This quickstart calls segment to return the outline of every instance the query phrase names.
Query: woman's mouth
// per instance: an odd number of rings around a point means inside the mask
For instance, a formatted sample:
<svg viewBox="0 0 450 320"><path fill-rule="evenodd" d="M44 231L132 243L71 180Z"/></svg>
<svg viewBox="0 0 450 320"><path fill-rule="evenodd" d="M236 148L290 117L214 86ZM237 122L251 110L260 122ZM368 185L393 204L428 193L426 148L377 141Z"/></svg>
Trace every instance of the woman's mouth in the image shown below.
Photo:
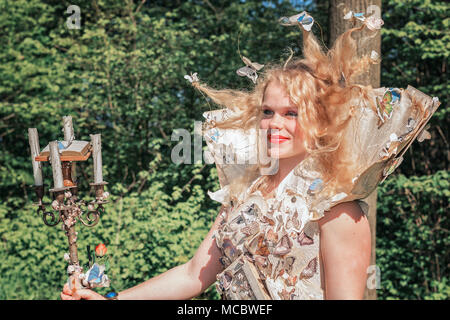
<svg viewBox="0 0 450 320"><path fill-rule="evenodd" d="M270 135L269 133L268 138L269 142L275 144L280 144L288 140L289 140L289 138L281 135Z"/></svg>

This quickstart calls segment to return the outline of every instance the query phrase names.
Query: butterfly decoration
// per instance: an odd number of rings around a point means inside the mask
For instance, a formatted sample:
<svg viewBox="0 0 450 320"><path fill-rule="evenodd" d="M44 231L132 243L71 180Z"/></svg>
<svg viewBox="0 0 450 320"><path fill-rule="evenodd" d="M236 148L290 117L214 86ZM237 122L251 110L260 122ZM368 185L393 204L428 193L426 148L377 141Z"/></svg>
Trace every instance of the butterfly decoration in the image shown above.
<svg viewBox="0 0 450 320"><path fill-rule="evenodd" d="M116 292L111 292L107 293L104 297L107 299L112 300L118 297L118 293Z"/></svg>
<svg viewBox="0 0 450 320"><path fill-rule="evenodd" d="M211 139L215 142L217 142L220 135L219 134L219 130L216 128L215 127L212 136L211 134Z"/></svg>
<svg viewBox="0 0 450 320"><path fill-rule="evenodd" d="M261 234L256 236L247 242L245 245L247 249L251 254L256 255L267 257L270 253L268 247L267 247L264 234Z"/></svg>
<svg viewBox="0 0 450 320"><path fill-rule="evenodd" d="M300 275L300 279L308 279L312 277L313 277L317 270L317 263L318 265L317 257L316 257L310 261L306 267L301 273Z"/></svg>
<svg viewBox="0 0 450 320"><path fill-rule="evenodd" d="M266 239L267 241L275 243L278 242L278 234L274 232L272 228L269 228L267 232L266 233Z"/></svg>
<svg viewBox="0 0 450 320"><path fill-rule="evenodd" d="M269 262L267 258L262 256L256 255L253 256L255 263L255 264L260 272L259 271L260 277L260 278L265 279L266 277L266 275L270 275L272 271L272 264L270 263Z"/></svg>
<svg viewBox="0 0 450 320"><path fill-rule="evenodd" d="M245 76L251 79L253 83L257 84L256 83L256 81L258 77L257 72L258 71L264 67L265 66L258 63L254 62L244 56L242 56L242 59L246 66L240 68L236 71L237 75L244 77Z"/></svg>
<svg viewBox="0 0 450 320"><path fill-rule="evenodd" d="M378 53L379 52L377 52L374 50L371 51L370 60L374 63L379 62L380 57Z"/></svg>
<svg viewBox="0 0 450 320"><path fill-rule="evenodd" d="M58 141L58 148L59 150L63 150L66 149L66 148L62 142L60 141Z"/></svg>
<svg viewBox="0 0 450 320"><path fill-rule="evenodd" d="M297 241L301 246L308 245L312 245L314 242L313 238L310 237L303 232L305 231L303 231L298 235L297 240Z"/></svg>
<svg viewBox="0 0 450 320"><path fill-rule="evenodd" d="M424 128L418 136L417 138L418 142L423 142L424 140L431 139L431 135L429 131L426 130L429 129L430 125L427 125L426 128Z"/></svg>
<svg viewBox="0 0 450 320"><path fill-rule="evenodd" d="M387 119L391 119L394 108L398 105L400 101L401 95L400 91L398 89L388 88L384 94L381 100L378 96L376 99L377 112L379 119L378 127L380 127Z"/></svg>
<svg viewBox="0 0 450 320"><path fill-rule="evenodd" d="M383 160L389 157L392 153L396 153L398 145L400 144L403 138L402 137L398 137L395 133L391 133L389 139L390 139L389 142L388 141L380 154L380 158L381 156Z"/></svg>
<svg viewBox="0 0 450 320"><path fill-rule="evenodd" d="M275 249L273 253L277 255L284 255L290 252L293 244L292 241L286 233L280 240Z"/></svg>
<svg viewBox="0 0 450 320"><path fill-rule="evenodd" d="M354 21L355 20L359 20L363 22L366 20L364 13L360 12L361 13L355 13L352 11L348 11L344 16L343 18L346 20L350 20Z"/></svg>
<svg viewBox="0 0 450 320"><path fill-rule="evenodd" d="M233 260L233 259L238 253L236 247L233 245L231 240L227 238L223 240L223 250L226 256Z"/></svg>
<svg viewBox="0 0 450 320"><path fill-rule="evenodd" d="M195 73L190 75L186 75L183 77L191 83L195 82L199 82L198 74L197 72Z"/></svg>
<svg viewBox="0 0 450 320"><path fill-rule="evenodd" d="M380 18L379 18L374 15L371 16L366 18L363 12L358 13L352 12L354 11L349 11L343 16L344 20L348 20L354 22L358 20L364 23L364 24L369 30L373 31L381 29L381 27L384 23L384 21Z"/></svg>
<svg viewBox="0 0 450 320"><path fill-rule="evenodd" d="M323 185L323 180L319 178L316 178L311 184L308 188L308 193L313 194L315 194L319 192L323 189L324 183Z"/></svg>
<svg viewBox="0 0 450 320"><path fill-rule="evenodd" d="M85 275L84 278L84 282L83 284L87 287L93 288L96 287L108 287L110 282L107 276L104 272L105 270L105 266L103 265L99 265L95 262Z"/></svg>
<svg viewBox="0 0 450 320"><path fill-rule="evenodd" d="M245 235L250 236L256 234L258 231L259 233L259 224L255 221L253 222L247 226L242 228L241 230Z"/></svg>
<svg viewBox="0 0 450 320"><path fill-rule="evenodd" d="M407 130L407 133L409 133L414 130L416 123L416 122L413 118L409 118L408 121L408 122L406 126Z"/></svg>
<svg viewBox="0 0 450 320"><path fill-rule="evenodd" d="M382 181L380 182L383 182L386 178L388 176L393 173L394 170L402 163L403 159L403 157L401 157L393 159L390 165L386 167L383 171L383 177L384 177Z"/></svg>
<svg viewBox="0 0 450 320"><path fill-rule="evenodd" d="M279 19L279 23L283 26L292 26L300 24L304 30L309 31L310 31L314 23L314 18L311 16L305 11L302 12L296 15L294 15L290 17L282 17Z"/></svg>
<svg viewBox="0 0 450 320"><path fill-rule="evenodd" d="M384 23L384 21L380 18L378 18L373 15L365 19L364 23L369 30L373 31L381 29L381 28Z"/></svg>

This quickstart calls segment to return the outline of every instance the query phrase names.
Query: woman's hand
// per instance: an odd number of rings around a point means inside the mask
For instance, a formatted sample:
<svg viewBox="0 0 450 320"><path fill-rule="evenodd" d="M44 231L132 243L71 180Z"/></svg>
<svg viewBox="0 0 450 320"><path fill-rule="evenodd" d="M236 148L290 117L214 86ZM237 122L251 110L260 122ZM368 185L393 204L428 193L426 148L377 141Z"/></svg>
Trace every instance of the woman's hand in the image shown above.
<svg viewBox="0 0 450 320"><path fill-rule="evenodd" d="M79 281L77 276L72 276L68 279L73 283L70 287L68 282L64 286L62 291L60 295L62 300L81 300L79 299L88 300L107 300L103 296L91 290L87 289L82 289Z"/></svg>

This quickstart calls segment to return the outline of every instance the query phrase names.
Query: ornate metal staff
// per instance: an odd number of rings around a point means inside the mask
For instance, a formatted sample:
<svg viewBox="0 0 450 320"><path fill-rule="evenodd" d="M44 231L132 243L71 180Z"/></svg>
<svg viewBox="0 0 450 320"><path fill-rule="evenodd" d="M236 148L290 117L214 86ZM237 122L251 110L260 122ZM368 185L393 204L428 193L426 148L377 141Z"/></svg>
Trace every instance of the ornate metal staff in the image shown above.
<svg viewBox="0 0 450 320"><path fill-rule="evenodd" d="M37 212L47 226L53 227L58 225L61 221L69 243L69 255L65 257L69 260L68 272L69 276L76 275L80 279L82 286L89 288L109 286L109 280L105 273L105 267L95 264L90 267L86 274L82 273L83 269L79 263L77 247L77 233L74 228L77 221L88 227L93 227L98 223L100 216L104 211L103 205L107 203L109 193L104 191L104 186L108 183L103 181L101 147L101 134L91 135L91 142L75 140L71 116L65 116L63 120L64 141L52 141L40 152L39 140L37 128L28 128L34 179L34 186L37 198ZM95 188L95 200L87 202L78 197L78 189L76 175L76 161L86 161L92 154L94 161L94 183L89 184ZM53 178L53 188L49 190L53 199L49 210L43 202L45 191L42 173L42 165L46 160L51 163Z"/></svg>

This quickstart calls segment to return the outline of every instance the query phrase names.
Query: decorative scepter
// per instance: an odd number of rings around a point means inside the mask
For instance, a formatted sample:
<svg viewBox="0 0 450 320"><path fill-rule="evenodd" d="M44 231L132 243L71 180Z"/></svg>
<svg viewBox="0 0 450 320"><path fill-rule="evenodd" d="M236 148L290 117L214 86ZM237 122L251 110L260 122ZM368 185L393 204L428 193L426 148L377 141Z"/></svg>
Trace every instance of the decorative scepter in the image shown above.
<svg viewBox="0 0 450 320"><path fill-rule="evenodd" d="M47 226L54 227L62 221L62 226L68 239L69 247L69 254L65 254L65 258L69 263L67 270L69 276L76 275L80 281L78 287L92 288L97 287L109 287L110 281L105 273L105 265L89 264L89 270L84 274L78 259L77 240L77 233L74 228L77 221L88 227L93 227L98 223L100 216L104 211L103 205L107 203L109 193L104 191L104 186L108 183L103 181L101 147L101 134L90 135L92 142L75 140L71 116L64 116L63 121L64 141L51 141L40 153L39 139L37 129L32 127L28 129L34 179L34 186L37 198L37 212ZM86 161L92 154L94 161L94 183L89 184L95 188L95 200L87 202L79 198L76 174L76 161ZM43 202L45 191L42 174L42 164L45 160L51 163L53 179L53 188L49 190L53 198L50 211ZM69 282L70 286L76 285L74 276Z"/></svg>

